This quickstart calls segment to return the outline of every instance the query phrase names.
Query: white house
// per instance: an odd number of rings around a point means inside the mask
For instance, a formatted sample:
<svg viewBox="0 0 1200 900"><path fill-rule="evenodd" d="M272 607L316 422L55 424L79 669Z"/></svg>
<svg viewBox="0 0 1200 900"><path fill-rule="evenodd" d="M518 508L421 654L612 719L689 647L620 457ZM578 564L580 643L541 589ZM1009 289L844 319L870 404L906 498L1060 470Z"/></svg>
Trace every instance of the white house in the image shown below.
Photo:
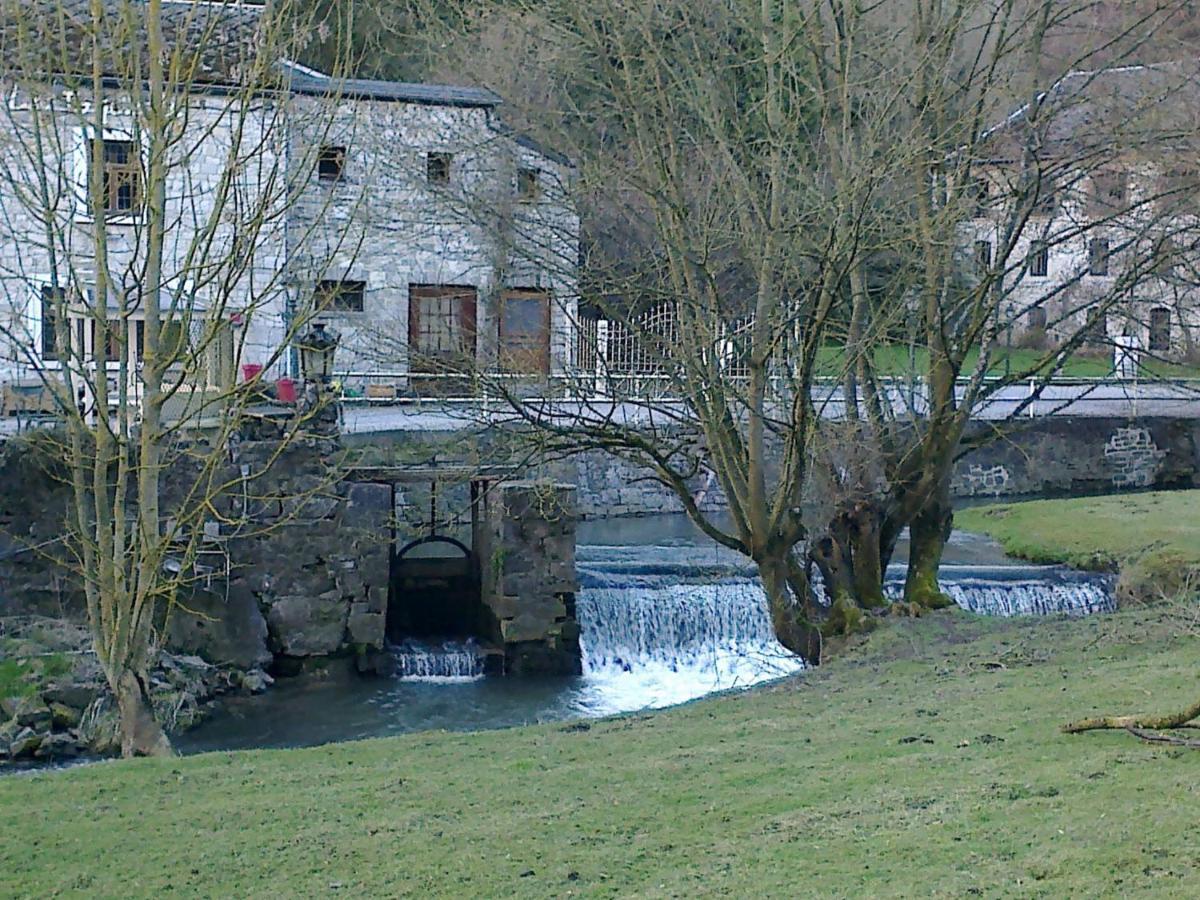
<svg viewBox="0 0 1200 900"><path fill-rule="evenodd" d="M350 392L369 382L397 392L437 390L467 365L523 377L562 375L571 365L579 223L568 197L571 162L504 127L498 115L501 99L483 89L337 78L285 60L257 60L264 7L168 2L168 40L206 35L197 77L173 85L166 185L167 220L159 294L164 328L197 346L199 380L222 385L262 370L267 380L298 374L295 345L301 323L324 320L343 335L337 365ZM145 97L118 73L105 80L102 135L87 71L33 78L29 64L0 77L6 126L0 138L0 382L18 386L38 383L63 365L86 366L105 342L110 377L123 368L135 391L145 314L147 231L143 217L150 146ZM0 27L5 57L20 59L20 37ZM55 321L66 311L71 345L64 347ZM97 284L104 284L108 326L98 314ZM104 227L94 223L96 184L102 199Z"/></svg>
<svg viewBox="0 0 1200 900"><path fill-rule="evenodd" d="M1200 100L1195 67L1171 64L1071 73L1039 98L1036 111L1025 105L994 130L985 146L990 154L973 166L973 210L964 234L964 255L978 273L990 270L1002 289L1002 310L1015 342L1051 345L1087 329L1085 345L1111 356L1128 347L1163 361L1195 358L1200 348L1200 250L1196 110Z"/></svg>

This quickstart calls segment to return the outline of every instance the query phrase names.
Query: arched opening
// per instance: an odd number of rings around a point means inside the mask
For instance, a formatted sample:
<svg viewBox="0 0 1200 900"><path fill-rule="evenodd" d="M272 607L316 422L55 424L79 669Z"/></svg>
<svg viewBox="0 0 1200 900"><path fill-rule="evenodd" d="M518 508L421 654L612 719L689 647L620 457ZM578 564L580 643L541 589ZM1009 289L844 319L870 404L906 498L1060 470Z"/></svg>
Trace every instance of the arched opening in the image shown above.
<svg viewBox="0 0 1200 900"><path fill-rule="evenodd" d="M486 623L477 561L470 548L452 537L430 535L409 542L395 554L392 570L386 627L388 640L396 644L411 638L426 639L431 638L446 639L484 636Z"/></svg>

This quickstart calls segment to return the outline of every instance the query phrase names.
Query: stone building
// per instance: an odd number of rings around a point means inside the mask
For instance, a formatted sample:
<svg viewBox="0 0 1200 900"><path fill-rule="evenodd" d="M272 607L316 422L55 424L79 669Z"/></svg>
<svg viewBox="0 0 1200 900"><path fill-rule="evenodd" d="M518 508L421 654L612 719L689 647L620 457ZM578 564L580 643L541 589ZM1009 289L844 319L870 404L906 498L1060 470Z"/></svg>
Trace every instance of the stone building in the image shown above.
<svg viewBox="0 0 1200 900"><path fill-rule="evenodd" d="M1071 73L1031 103L1019 108L988 134L983 158L972 166L971 211L963 230L963 267L976 275L990 272L1000 286L1008 341L1033 346L1050 346L1086 329L1085 346L1113 357L1119 370L1122 351L1167 360L1194 358L1200 347L1200 257L1197 253L1200 219L1195 204L1200 175L1194 164L1197 135L1193 110L1200 99L1194 66L1165 64Z"/></svg>
<svg viewBox="0 0 1200 900"><path fill-rule="evenodd" d="M196 388L223 387L260 369L268 380L299 374L296 337L315 320L328 322L343 335L339 362L347 387L403 392L438 389L451 372L475 366L531 378L563 373L571 363L579 221L565 193L573 170L567 159L506 128L499 118L500 98L485 89L358 80L326 74L276 57L261 59L269 7L168 1L164 6L168 41L191 41L199 63L185 80L170 81L172 129L165 151L167 229L158 292L164 326L195 350L188 375ZM83 63L51 79L32 75L31 39L10 23L0 23L0 39L11 65L2 80L6 123L0 150L0 383L31 385L68 363L84 371L106 347L110 383L124 364L131 390L136 393L149 274L145 218L152 131L140 79L118 70L105 78L102 134L97 134L95 94ZM96 184L100 184L103 228L96 228ZM66 314L69 346L55 323ZM96 298L98 280L107 283L104 300Z"/></svg>

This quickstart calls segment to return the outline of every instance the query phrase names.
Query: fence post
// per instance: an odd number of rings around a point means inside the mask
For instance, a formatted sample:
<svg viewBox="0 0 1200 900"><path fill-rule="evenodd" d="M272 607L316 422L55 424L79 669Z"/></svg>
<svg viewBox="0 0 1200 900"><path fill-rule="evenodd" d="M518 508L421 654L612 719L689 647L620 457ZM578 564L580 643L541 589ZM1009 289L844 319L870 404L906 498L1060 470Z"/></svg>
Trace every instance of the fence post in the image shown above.
<svg viewBox="0 0 1200 900"><path fill-rule="evenodd" d="M594 391L597 396L605 396L605 376L607 369L609 346L609 321L605 319L598 319L596 323L596 342Z"/></svg>

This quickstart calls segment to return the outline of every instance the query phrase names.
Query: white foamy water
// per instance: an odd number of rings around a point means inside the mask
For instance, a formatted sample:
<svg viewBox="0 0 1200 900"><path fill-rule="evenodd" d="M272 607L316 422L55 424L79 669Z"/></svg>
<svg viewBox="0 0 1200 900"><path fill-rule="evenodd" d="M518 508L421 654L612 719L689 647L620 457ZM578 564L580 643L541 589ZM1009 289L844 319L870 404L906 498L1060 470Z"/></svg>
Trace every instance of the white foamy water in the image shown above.
<svg viewBox="0 0 1200 900"><path fill-rule="evenodd" d="M431 644L415 641L407 641L391 647L395 676L403 680L437 683L462 683L484 678L484 665L483 654L475 641L449 641L438 644Z"/></svg>

